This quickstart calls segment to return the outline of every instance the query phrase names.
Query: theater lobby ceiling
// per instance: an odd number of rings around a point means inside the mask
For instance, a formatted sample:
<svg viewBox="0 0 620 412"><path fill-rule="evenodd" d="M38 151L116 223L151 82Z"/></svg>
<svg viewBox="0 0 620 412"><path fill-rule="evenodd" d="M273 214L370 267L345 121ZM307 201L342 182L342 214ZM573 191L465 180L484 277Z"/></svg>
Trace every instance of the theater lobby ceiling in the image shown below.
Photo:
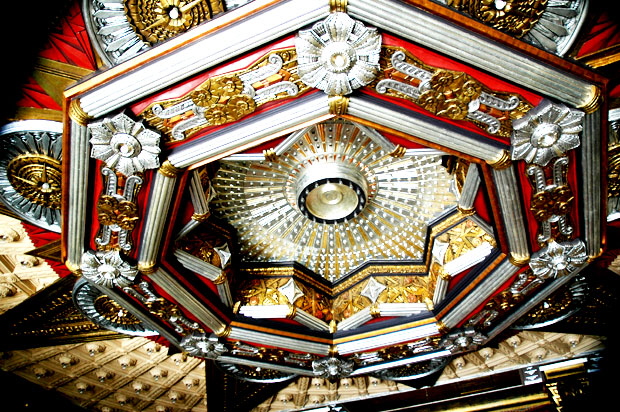
<svg viewBox="0 0 620 412"><path fill-rule="evenodd" d="M603 398L609 371L615 369L615 318L619 290L620 146L620 29L610 12L588 0L311 0L86 0L59 2L32 12L38 39L27 46L15 44L0 134L0 285L0 368L15 411L58 403L68 410L111 411L453 411L569 410ZM21 387L37 395L18 396Z"/></svg>

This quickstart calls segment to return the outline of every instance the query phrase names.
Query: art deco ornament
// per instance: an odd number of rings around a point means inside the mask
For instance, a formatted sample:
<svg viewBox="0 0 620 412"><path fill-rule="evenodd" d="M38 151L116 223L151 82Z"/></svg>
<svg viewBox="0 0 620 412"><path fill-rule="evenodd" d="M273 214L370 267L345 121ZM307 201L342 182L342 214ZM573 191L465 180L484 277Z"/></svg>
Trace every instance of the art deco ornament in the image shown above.
<svg viewBox="0 0 620 412"><path fill-rule="evenodd" d="M340 378L348 376L353 372L353 362L333 357L329 357L316 360L312 362L313 371L315 376L327 379Z"/></svg>
<svg viewBox="0 0 620 412"><path fill-rule="evenodd" d="M546 166L553 158L561 156L580 145L579 134L582 130L582 125L584 113L567 107L561 104L555 104L545 99L540 105L531 110L523 117L513 121L512 148L512 160L524 159L527 163L531 163L541 166Z"/></svg>
<svg viewBox="0 0 620 412"><path fill-rule="evenodd" d="M381 45L381 37L374 28L367 28L361 22L353 20L345 13L337 12L329 15L325 20L314 25L311 29L300 31L296 40L296 46L298 57L298 73L302 81L309 86L323 90L329 95L348 95L355 89L367 85L374 79L379 67L379 56Z"/></svg>
<svg viewBox="0 0 620 412"><path fill-rule="evenodd" d="M124 261L121 257L118 251L100 252L88 251L83 254L80 267L82 271L83 276L96 284L111 288L116 286L121 287L128 286L132 284L138 272L137 268Z"/></svg>
<svg viewBox="0 0 620 412"><path fill-rule="evenodd" d="M189 355L199 357L210 359L216 359L229 350L218 340L216 336L207 336L201 333L193 333L184 337L181 342L181 346Z"/></svg>
<svg viewBox="0 0 620 412"><path fill-rule="evenodd" d="M159 167L159 161L158 156L160 152L159 144L160 138L160 133L145 128L141 122L136 122L122 113L112 118L108 118L96 123L88 125L91 136L90 143L92 144L91 157L104 161L108 167L127 176L131 176L136 173L143 172L148 169L154 169Z"/></svg>
<svg viewBox="0 0 620 412"><path fill-rule="evenodd" d="M278 288L278 291L284 295L288 300L290 304L294 304L296 300L304 296L303 292L291 277L284 285Z"/></svg>
<svg viewBox="0 0 620 412"><path fill-rule="evenodd" d="M453 332L446 335L439 344L439 346L453 353L468 351L475 349L480 345L486 342L487 338L485 335L477 331L473 328L468 327L462 330L456 330Z"/></svg>
<svg viewBox="0 0 620 412"><path fill-rule="evenodd" d="M577 239L569 242L560 243L552 241L544 248L532 255L530 262L530 266L534 274L538 277L543 279L564 277L578 270L586 261L587 257L585 245L581 240Z"/></svg>

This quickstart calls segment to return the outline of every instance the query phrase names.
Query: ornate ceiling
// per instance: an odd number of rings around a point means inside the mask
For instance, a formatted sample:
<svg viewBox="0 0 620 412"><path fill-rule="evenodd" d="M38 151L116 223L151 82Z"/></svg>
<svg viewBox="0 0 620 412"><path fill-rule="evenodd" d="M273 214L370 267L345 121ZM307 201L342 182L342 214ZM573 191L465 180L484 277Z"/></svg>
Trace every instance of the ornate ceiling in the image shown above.
<svg viewBox="0 0 620 412"><path fill-rule="evenodd" d="M379 394L390 404L390 394L432 385L448 393L457 382L496 375L498 390L516 374L522 385L545 383L545 395L505 393L521 402L563 405L552 391L558 369L595 371L607 336L599 319L586 329L578 323L614 307L599 278L612 275L618 248L613 236L617 216L618 28L606 13L581 0L478 3L465 1L246 1L68 1L34 62L15 109L1 128L0 199L4 203L6 248L1 319L7 342L2 368L57 391L88 410L294 410L324 405L354 411L357 400ZM404 398L409 405L422 405L415 390ZM563 366L551 365L563 359L576 359ZM31 276L16 268L34 268Z"/></svg>

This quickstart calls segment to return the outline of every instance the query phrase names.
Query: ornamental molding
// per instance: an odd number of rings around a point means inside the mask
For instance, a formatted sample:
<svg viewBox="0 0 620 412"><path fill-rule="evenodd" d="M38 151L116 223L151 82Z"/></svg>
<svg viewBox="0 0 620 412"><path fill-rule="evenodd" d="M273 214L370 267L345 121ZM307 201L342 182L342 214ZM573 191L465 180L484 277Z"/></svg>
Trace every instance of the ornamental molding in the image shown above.
<svg viewBox="0 0 620 412"><path fill-rule="evenodd" d="M270 102L298 96L309 89L300 79L296 69L298 55L294 49L290 48L272 52L260 58L248 68L208 78L192 90L177 98L159 100L151 104L139 114L147 123L163 132L169 141L173 142L187 139L203 128L231 123L241 119L257 110L261 106Z"/></svg>
<svg viewBox="0 0 620 412"><path fill-rule="evenodd" d="M568 107L560 103L554 103L548 100L544 100L537 106L528 112L522 118L513 120L513 132L511 137L512 147L512 160L524 160L529 164L535 164L539 166L547 166L554 158L564 156L569 151L576 148L580 145L580 134L582 130L585 113Z"/></svg>
<svg viewBox="0 0 620 412"><path fill-rule="evenodd" d="M512 120L524 115L533 106L518 95L493 91L470 75L462 72L434 67L427 65L404 48L388 46L383 46L381 53L380 65L382 69L381 75L371 85L378 93L411 101L433 114L447 119L469 121L490 134L508 137L512 131Z"/></svg>
<svg viewBox="0 0 620 412"><path fill-rule="evenodd" d="M539 231L537 237L538 242L543 244L553 238L564 239L569 239L574 231L569 214L573 206L574 196L566 177L569 164L569 157L561 157L556 159L550 167L550 179L547 179L545 169L535 164L527 165L526 172L535 191L530 201L530 211L534 214L534 218L539 222Z"/></svg>
<svg viewBox="0 0 620 412"><path fill-rule="evenodd" d="M131 233L140 220L136 198L143 182L142 176L134 175L121 179L111 168L103 167L100 171L104 178L104 191L100 196L97 203L98 220L101 226L95 240L99 250L119 249L126 252L132 249ZM124 182L123 186L119 185Z"/></svg>
<svg viewBox="0 0 620 412"><path fill-rule="evenodd" d="M252 60L270 45L291 46L291 36L278 43L268 36L243 41L264 48L233 48L221 58L221 48L202 47L214 55L207 60L191 54L209 42L191 34L178 50L164 47L149 55L152 85L121 86L143 72L140 58L123 76L67 94L84 101L85 113L103 114L129 106L142 121L117 116L83 127L71 123L71 164L102 165L104 193L98 199L69 203L68 217L82 211L80 222L96 213L102 228L97 239L70 238L69 253L80 258L84 245L103 237L127 236L127 241L96 242L104 254L112 247L131 252L130 232L141 227L139 211L147 210L135 254L149 283L134 284L135 276L122 290L146 308L158 325L165 324L171 336L198 355L231 364L244 375L273 364L282 372L331 378L350 375L356 367L346 359L393 346L401 363L429 360L434 356L467 351L486 341L497 321L490 317L476 325L467 325L470 316L521 271L507 256L529 257L533 224L582 228L581 216L572 224L567 216L582 186L568 187L583 158L564 165L568 148L553 152L547 162L542 149L514 158L525 162L511 164L508 138L514 136L513 146L527 152L519 138L543 116L518 94L491 90L474 77L477 69L447 70L442 67L462 67L449 47L426 45L433 23L417 38L409 27L391 29L377 25L391 7L401 6L404 20L418 10L389 0L364 1L353 6L354 19L341 12L346 4L337 0L334 14L296 17L296 28L283 21L280 33L297 33L297 48L279 49ZM482 236L455 236L439 259L432 261L430 247L451 229L442 226L459 214L456 207L471 206L480 192L497 188L494 205L465 221L487 223L474 229L487 235L481 245ZM497 71L486 70L485 78L516 85L535 100L546 94L535 61L530 84L518 78L523 65L507 72L507 61L498 57ZM386 30L386 36L417 43L409 48L456 58L445 66L431 68L407 51L382 45L377 29L366 27L360 20ZM276 3L229 26L256 33L257 18L302 2L291 0ZM542 73L558 84L557 94L567 94L566 103L572 105L582 97L579 79L567 86L551 67ZM161 132L168 160L159 167L159 145L141 141L142 122ZM211 221L229 224L242 242L209 242L208 236L222 234L206 228ZM531 213L521 216L528 179L514 174L525 167L531 171L535 195ZM560 146L544 129L531 131L526 144ZM462 156L475 167L445 173L446 155ZM572 232L553 233L541 240L551 256L553 241L565 245ZM300 245L305 249L301 255L282 255L281 238L293 233L291 250ZM354 207L334 211L315 207L337 203L342 198L353 199ZM477 285L475 294L453 292L461 281ZM305 274L277 277L290 262ZM149 162L134 162L146 145L153 148ZM194 174L203 166L210 173L208 185ZM494 226L502 236L502 251L498 250L492 232ZM92 159L76 143L88 144L89 131ZM243 343L260 342L261 347L245 352ZM505 57L484 40L489 55ZM391 367L387 355L374 370ZM479 168L482 172L476 183L468 171ZM243 277L255 268L268 276ZM472 51L471 61L479 60L482 47ZM111 86L126 93L116 101ZM196 239L194 254L183 246ZM298 32L300 26L317 22L311 29ZM559 117L548 121L567 129ZM138 187L149 195L138 198ZM186 60L173 58L177 50ZM86 228L82 235L96 235ZM473 328L456 329L462 323ZM580 263L581 254L570 262Z"/></svg>
<svg viewBox="0 0 620 412"><path fill-rule="evenodd" d="M463 352L474 350L487 341L488 337L471 327L468 327L461 330L454 330L443 337L439 343L439 347L449 351L453 354Z"/></svg>
<svg viewBox="0 0 620 412"><path fill-rule="evenodd" d="M158 335L158 332L152 329L140 320L128 310L103 293L89 282L85 277L77 280L73 288L72 297L75 304L82 313L95 324L103 328L128 335L137 336L149 336Z"/></svg>
<svg viewBox="0 0 620 412"><path fill-rule="evenodd" d="M113 117L89 124L88 129L91 135L90 142L92 146L91 157L103 161L107 167L128 177L149 169L157 169L160 165L158 156L160 152L159 144L160 138L160 133L148 129L140 122L135 121L125 114L121 113Z"/></svg>
<svg viewBox="0 0 620 412"><path fill-rule="evenodd" d="M578 238L569 242L562 242L550 241L546 247L533 254L529 264L535 276L541 279L549 279L560 278L571 275L581 269L588 259L585 243Z"/></svg>
<svg viewBox="0 0 620 412"><path fill-rule="evenodd" d="M340 379L348 376L353 372L354 366L354 362L350 360L347 360L334 357L328 357L312 361L312 368L314 376L326 379Z"/></svg>
<svg viewBox="0 0 620 412"><path fill-rule="evenodd" d="M83 276L90 281L94 283L108 288L129 286L133 283L138 272L137 267L131 265L123 259L118 251L110 251L106 252L100 251L86 251L82 257L80 267Z"/></svg>
<svg viewBox="0 0 620 412"><path fill-rule="evenodd" d="M354 20L345 13L337 12L330 14L326 19L313 25L312 29L299 31L296 40L296 49L298 57L298 72L302 81L309 86L322 90L330 96L351 94L354 90L366 85L373 81L379 69L379 55L381 47L381 37L375 28L365 27L363 23Z"/></svg>
<svg viewBox="0 0 620 412"><path fill-rule="evenodd" d="M184 337L181 341L180 345L189 355L209 359L216 359L228 351L227 347L223 343L219 342L218 337L214 335L208 335L195 332Z"/></svg>

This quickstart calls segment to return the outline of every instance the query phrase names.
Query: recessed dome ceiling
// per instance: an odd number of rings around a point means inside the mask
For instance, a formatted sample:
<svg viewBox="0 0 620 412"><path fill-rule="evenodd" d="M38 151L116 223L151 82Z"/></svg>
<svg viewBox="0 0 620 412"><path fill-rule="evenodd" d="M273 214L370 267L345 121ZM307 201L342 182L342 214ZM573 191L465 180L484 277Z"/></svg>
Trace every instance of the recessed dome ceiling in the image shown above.
<svg viewBox="0 0 620 412"><path fill-rule="evenodd" d="M350 122L323 122L294 134L276 148L273 160L247 160L248 155L223 159L213 181L213 188L217 194L212 203L212 213L236 227L242 261L296 262L331 281L336 281L364 263L373 260L420 261L427 249L427 223L451 207L456 207L456 195L450 190L453 179L442 164L442 152L428 149L403 151L395 158L394 145L374 131Z"/></svg>

